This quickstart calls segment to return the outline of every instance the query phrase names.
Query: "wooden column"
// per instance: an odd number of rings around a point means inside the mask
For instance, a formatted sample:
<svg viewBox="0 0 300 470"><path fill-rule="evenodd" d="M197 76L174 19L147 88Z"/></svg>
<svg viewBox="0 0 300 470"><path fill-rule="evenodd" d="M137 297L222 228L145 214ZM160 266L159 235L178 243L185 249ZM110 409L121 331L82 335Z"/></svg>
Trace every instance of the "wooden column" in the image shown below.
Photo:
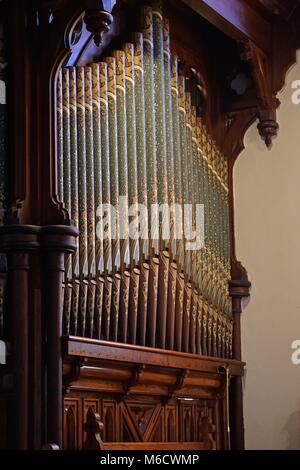
<svg viewBox="0 0 300 470"><path fill-rule="evenodd" d="M78 235L78 230L74 227L62 226L48 226L42 228L41 237L41 247L44 252L43 275L43 308L46 331L45 353L46 361L46 401L47 405L46 414L46 439L48 444L54 444L62 448L62 428L63 406L62 381L62 349L61 345L62 329L63 299L63 288L64 262L65 254L74 252L76 248L75 240Z"/></svg>
<svg viewBox="0 0 300 470"><path fill-rule="evenodd" d="M231 439L231 450L244 450L245 446L244 435L243 401L243 389L242 376L232 378L230 386L230 417ZM233 326L233 359L241 361L242 357L241 344L241 323L242 303L242 299L249 296L249 291L251 284L248 280L232 280L230 283L230 294L232 298Z"/></svg>
<svg viewBox="0 0 300 470"><path fill-rule="evenodd" d="M29 402L30 398L29 389L29 371L30 367L29 354L29 323L28 319L29 309L29 272L31 267L30 262L30 252L37 249L39 245L38 239L39 227L22 225L0 227L0 250L8 254L8 302L10 314L9 325L7 330L8 338L10 345L10 360L8 366L12 376L12 390L8 415L9 419L9 436L8 440L10 448L24 450L28 448L29 436Z"/></svg>

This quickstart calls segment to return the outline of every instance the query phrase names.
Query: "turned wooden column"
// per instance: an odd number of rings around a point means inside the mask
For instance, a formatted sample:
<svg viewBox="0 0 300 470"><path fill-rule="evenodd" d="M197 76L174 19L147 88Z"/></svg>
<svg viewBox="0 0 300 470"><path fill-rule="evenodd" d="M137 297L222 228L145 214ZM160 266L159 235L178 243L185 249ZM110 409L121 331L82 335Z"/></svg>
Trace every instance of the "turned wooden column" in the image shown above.
<svg viewBox="0 0 300 470"><path fill-rule="evenodd" d="M29 426L29 370L30 368L29 353L29 272L31 267L30 260L30 251L38 249L39 245L38 239L40 228L35 226L17 225L0 227L0 250L8 255L8 292L7 305L9 314L7 334L10 347L10 357L8 366L12 376L12 390L8 415L9 423L9 430L8 443L10 448L23 450L28 448Z"/></svg>
<svg viewBox="0 0 300 470"><path fill-rule="evenodd" d="M62 332L63 296L63 283L65 254L74 252L76 248L76 238L79 232L74 227L64 226L48 226L42 228L41 235L41 246L44 253L43 260L43 286L42 290L43 300L43 307L46 331L45 334L46 380L46 440L45 444L55 444L62 448L62 429L63 407L62 374L62 348L61 344Z"/></svg>
<svg viewBox="0 0 300 470"><path fill-rule="evenodd" d="M242 376L232 378L230 386L230 410L231 446L231 450L244 450L245 446L244 433L243 402L243 389ZM252 284L247 280L232 280L230 283L230 294L232 298L233 328L233 359L240 361L242 360L241 341L241 323L242 303L242 299L249 296L249 290Z"/></svg>

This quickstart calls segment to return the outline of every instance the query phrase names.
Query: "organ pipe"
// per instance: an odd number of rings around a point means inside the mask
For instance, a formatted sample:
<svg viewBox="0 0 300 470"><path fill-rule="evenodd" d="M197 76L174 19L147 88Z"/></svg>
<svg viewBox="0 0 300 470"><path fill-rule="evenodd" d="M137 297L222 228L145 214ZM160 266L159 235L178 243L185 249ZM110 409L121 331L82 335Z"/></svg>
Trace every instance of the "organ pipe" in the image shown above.
<svg viewBox="0 0 300 470"><path fill-rule="evenodd" d="M232 356L232 321L228 282L230 278L230 238L227 160L209 132L199 111L200 95L199 72L182 66L177 56L171 53L169 24L163 13L162 1L155 0L141 7L139 16L140 32L132 32L131 39L118 49L86 66L62 67L57 78L57 197L64 205L80 234L77 253L66 259L64 289L64 333L92 338L228 358ZM199 217L198 206L204 207L204 226L199 228Z"/></svg>

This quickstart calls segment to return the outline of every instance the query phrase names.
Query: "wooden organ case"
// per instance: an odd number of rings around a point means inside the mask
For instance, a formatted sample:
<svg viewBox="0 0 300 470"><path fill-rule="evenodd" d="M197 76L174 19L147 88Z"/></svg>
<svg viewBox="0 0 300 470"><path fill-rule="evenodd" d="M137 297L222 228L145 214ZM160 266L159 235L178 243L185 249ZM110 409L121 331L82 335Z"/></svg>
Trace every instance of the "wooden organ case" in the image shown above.
<svg viewBox="0 0 300 470"><path fill-rule="evenodd" d="M7 441L1 445L22 449L56 445L64 449L243 449L242 379L245 364L241 361L240 326L241 300L250 294L247 273L235 256L232 176L234 163L243 146L243 136L249 125L259 118L259 131L268 146L277 131L275 90L280 88L283 76L272 76L268 40L257 32L262 44L220 17L209 14L208 2L148 0L93 1L73 0L34 1L9 2L8 12L12 57L10 100L10 195L5 225L0 230L0 246L8 261L8 273L2 280L7 292L6 312L1 329L12 350L2 380L3 393L1 426L6 430ZM280 70L294 60L291 54L283 59Z"/></svg>

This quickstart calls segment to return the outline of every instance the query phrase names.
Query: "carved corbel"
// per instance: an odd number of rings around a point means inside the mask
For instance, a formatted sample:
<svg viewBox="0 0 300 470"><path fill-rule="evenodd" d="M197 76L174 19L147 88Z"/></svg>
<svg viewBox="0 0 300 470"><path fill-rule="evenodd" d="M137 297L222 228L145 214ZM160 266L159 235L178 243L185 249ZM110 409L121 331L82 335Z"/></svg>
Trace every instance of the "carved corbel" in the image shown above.
<svg viewBox="0 0 300 470"><path fill-rule="evenodd" d="M122 399L130 394L132 388L138 384L140 380L142 372L144 371L146 367L144 364L140 364L135 368L131 379L125 388L121 398Z"/></svg>
<svg viewBox="0 0 300 470"><path fill-rule="evenodd" d="M177 377L175 384L172 386L168 387L168 395L163 399L164 403L168 403L174 396L175 392L176 392L182 389L184 385L184 383L186 379L189 375L190 374L190 370L186 369L183 370L182 369Z"/></svg>
<svg viewBox="0 0 300 470"><path fill-rule="evenodd" d="M87 358L79 357L72 362L72 367L70 372L68 375L64 376L63 382L63 387L64 395L65 395L69 394L71 390L70 385L71 383L75 382L79 379L82 367L87 363Z"/></svg>
<svg viewBox="0 0 300 470"><path fill-rule="evenodd" d="M276 110L279 104L279 103L273 93L272 86L272 79L269 59L251 40L247 39L241 43L242 49L241 58L250 64L254 81L255 83L258 100L259 120L258 129L261 136L265 142L267 147L270 148L272 144L272 139L277 136L279 128L276 118Z"/></svg>
<svg viewBox="0 0 300 470"><path fill-rule="evenodd" d="M87 29L90 32L94 35L94 42L98 48L102 42L104 34L108 32L113 21L113 17L111 13L112 8L117 1L111 1L103 0L105 1L93 0L86 0L86 9L84 19Z"/></svg>

